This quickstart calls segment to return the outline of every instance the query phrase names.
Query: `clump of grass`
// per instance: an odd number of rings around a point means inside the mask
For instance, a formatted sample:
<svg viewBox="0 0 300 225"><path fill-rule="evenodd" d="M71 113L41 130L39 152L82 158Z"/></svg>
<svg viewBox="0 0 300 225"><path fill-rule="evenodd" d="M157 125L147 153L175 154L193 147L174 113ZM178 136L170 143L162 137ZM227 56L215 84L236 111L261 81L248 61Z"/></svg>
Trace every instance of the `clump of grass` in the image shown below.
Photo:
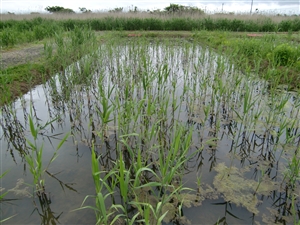
<svg viewBox="0 0 300 225"><path fill-rule="evenodd" d="M58 151L61 147L68 137L69 136L67 133L58 145L53 155L49 161L47 166L45 168L43 165L43 151L44 147L43 144L39 147L37 143L38 135L38 133L54 121L51 121L47 123L43 126L35 126L35 125L32 118L32 114L30 114L28 120L29 120L30 132L32 136L33 140L33 142L28 139L27 138L27 142L30 147L30 153L26 155L25 154L25 159L29 167L30 173L32 174L33 178L34 190L38 196L40 196L44 195L45 191L45 174L51 163L56 159L58 155Z"/></svg>
<svg viewBox="0 0 300 225"><path fill-rule="evenodd" d="M298 75L299 70L297 65L298 65L299 52L297 46L292 44L292 42L286 43L286 38L284 35L264 34L264 36L255 38L246 36L246 34L233 35L229 33L217 32L210 33L205 31L194 32L193 36L198 40L220 51L220 53L228 55L241 70L248 74L253 73L258 74L262 77L271 82L274 87L280 84L288 84L290 89L299 89L298 80L300 79Z"/></svg>
<svg viewBox="0 0 300 225"><path fill-rule="evenodd" d="M284 43L286 44L281 44L275 47L272 52L268 54L269 57L272 63L274 63L275 66L292 66L297 60L300 56L299 53L297 56L297 49L290 45L291 44Z"/></svg>
<svg viewBox="0 0 300 225"><path fill-rule="evenodd" d="M87 28L81 29L76 26L72 32L71 30L65 38L65 34L58 29L54 34L55 36L54 40L44 42L44 57L42 56L32 62L18 65L1 70L3 76L0 77L0 87L6 94L1 96L0 100L0 104L7 103L13 100L36 85L46 82L52 75L59 71L63 70L73 62L76 61L86 54L95 51L97 41L94 32ZM77 83L82 81L91 82L90 78L92 74L93 67L90 61L83 62L85 66L80 73L82 74L81 78L72 79L76 77L74 75L70 82Z"/></svg>

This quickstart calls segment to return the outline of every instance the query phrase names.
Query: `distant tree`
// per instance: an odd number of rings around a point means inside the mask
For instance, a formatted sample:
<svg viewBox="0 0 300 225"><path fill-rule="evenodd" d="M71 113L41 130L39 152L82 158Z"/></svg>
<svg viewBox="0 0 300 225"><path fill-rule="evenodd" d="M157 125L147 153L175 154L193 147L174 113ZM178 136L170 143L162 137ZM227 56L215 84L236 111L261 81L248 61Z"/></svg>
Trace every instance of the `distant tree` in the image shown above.
<svg viewBox="0 0 300 225"><path fill-rule="evenodd" d="M197 7L189 6L185 6L184 9L186 12L197 13L201 14L205 14L204 10L201 9Z"/></svg>
<svg viewBox="0 0 300 225"><path fill-rule="evenodd" d="M200 14L204 14L204 11L203 10L198 8L199 7L187 6L176 4L172 4L172 2L169 6L164 8L165 11L169 13L189 13L196 14L196 13Z"/></svg>
<svg viewBox="0 0 300 225"><path fill-rule="evenodd" d="M58 12L63 10L65 8L58 6L53 6L51 7L49 6L44 9L47 11L53 13L54 12Z"/></svg>
<svg viewBox="0 0 300 225"><path fill-rule="evenodd" d="M150 11L150 14L161 14L165 12L163 12L159 9L154 9L156 10Z"/></svg>
<svg viewBox="0 0 300 225"><path fill-rule="evenodd" d="M109 10L109 12L115 13L122 12L123 11L123 7L118 7L116 8L112 9L114 10Z"/></svg>
<svg viewBox="0 0 300 225"><path fill-rule="evenodd" d="M66 8L59 6L49 6L45 8L45 10L51 13L75 13L72 9Z"/></svg>
<svg viewBox="0 0 300 225"><path fill-rule="evenodd" d="M79 7L79 10L83 13L91 13L92 11L84 7Z"/></svg>
<svg viewBox="0 0 300 225"><path fill-rule="evenodd" d="M164 8L165 11L173 13L175 12L179 12L180 10L183 6L182 6L178 4L172 4L171 2L170 6Z"/></svg>
<svg viewBox="0 0 300 225"><path fill-rule="evenodd" d="M139 11L137 6L134 6L134 8L132 4L133 9L130 9L129 12L133 13L131 12L136 13Z"/></svg>

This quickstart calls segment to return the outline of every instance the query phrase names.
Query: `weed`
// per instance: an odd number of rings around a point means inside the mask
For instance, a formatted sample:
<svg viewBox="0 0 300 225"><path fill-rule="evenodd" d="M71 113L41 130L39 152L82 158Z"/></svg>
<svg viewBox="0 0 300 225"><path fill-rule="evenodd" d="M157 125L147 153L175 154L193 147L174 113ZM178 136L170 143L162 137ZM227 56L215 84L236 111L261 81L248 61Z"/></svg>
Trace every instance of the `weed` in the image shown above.
<svg viewBox="0 0 300 225"><path fill-rule="evenodd" d="M298 58L296 49L291 46L288 44L283 44L276 46L274 50L272 51L271 55L273 63L277 66L289 66L296 62L297 58Z"/></svg>
<svg viewBox="0 0 300 225"><path fill-rule="evenodd" d="M30 130L33 140L33 142L28 139L27 138L27 142L31 149L31 153L27 154L25 157L25 159L29 167L30 173L32 174L33 178L34 189L36 193L38 196L42 196L45 192L45 178L44 176L51 163L56 159L58 155L58 151L66 140L70 134L66 134L65 136L58 145L55 152L53 154L46 167L43 166L43 151L44 147L43 144L39 147L38 148L37 140L39 132L49 125L50 124L54 122L55 120L48 122L44 125L39 127L34 125L33 119L32 118L32 114L30 114L28 119L29 119Z"/></svg>

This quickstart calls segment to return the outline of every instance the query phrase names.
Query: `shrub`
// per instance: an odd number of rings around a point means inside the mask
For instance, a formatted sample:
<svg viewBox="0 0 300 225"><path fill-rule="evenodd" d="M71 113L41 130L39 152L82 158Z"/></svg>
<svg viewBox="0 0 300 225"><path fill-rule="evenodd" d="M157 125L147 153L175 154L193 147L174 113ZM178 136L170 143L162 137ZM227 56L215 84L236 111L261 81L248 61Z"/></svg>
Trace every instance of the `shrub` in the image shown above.
<svg viewBox="0 0 300 225"><path fill-rule="evenodd" d="M34 34L35 38L35 39L40 40L41 40L48 36L48 31L47 27L45 27L41 25L42 26L35 26L33 29Z"/></svg>
<svg viewBox="0 0 300 225"><path fill-rule="evenodd" d="M261 45L259 40L251 39L247 39L239 41L236 42L236 46L238 50L239 54L243 55L247 57L258 56L256 55L261 56L262 52L261 51Z"/></svg>
<svg viewBox="0 0 300 225"><path fill-rule="evenodd" d="M0 35L1 45L2 46L13 46L15 45L17 41L17 37L16 33L14 29L6 29L2 31Z"/></svg>
<svg viewBox="0 0 300 225"><path fill-rule="evenodd" d="M261 26L259 31L264 32L269 32L276 31L276 24L269 18L265 19L261 21Z"/></svg>
<svg viewBox="0 0 300 225"><path fill-rule="evenodd" d="M191 23L191 21L187 19L181 18L174 18L170 20L168 26L166 26L166 30L174 30L178 31L183 30L192 30Z"/></svg>
<svg viewBox="0 0 300 225"><path fill-rule="evenodd" d="M202 22L203 28L206 30L214 30L215 28L215 24L212 18L208 17L206 19L205 17L203 21Z"/></svg>
<svg viewBox="0 0 300 225"><path fill-rule="evenodd" d="M147 30L162 30L163 28L163 21L161 19L153 18L146 18L145 20L145 24L147 24Z"/></svg>
<svg viewBox="0 0 300 225"><path fill-rule="evenodd" d="M230 25L229 26L230 21L227 19L217 19L213 22L215 22L215 26L217 30L227 30Z"/></svg>
<svg viewBox="0 0 300 225"><path fill-rule="evenodd" d="M31 21L27 21L26 20L22 21L17 21L15 26L14 27L15 30L19 32L30 31L31 31L33 27L33 23Z"/></svg>
<svg viewBox="0 0 300 225"><path fill-rule="evenodd" d="M67 31L72 30L74 29L78 21L77 21L73 19L69 19L67 20L63 20L62 22L64 29L65 30Z"/></svg>
<svg viewBox="0 0 300 225"><path fill-rule="evenodd" d="M279 30L282 31L288 31L292 29L292 26L293 24L291 20L285 20L281 21L278 25Z"/></svg>
<svg viewBox="0 0 300 225"><path fill-rule="evenodd" d="M101 30L105 30L105 24L103 20L91 19L89 22L91 29L94 30L98 31Z"/></svg>
<svg viewBox="0 0 300 225"><path fill-rule="evenodd" d="M232 20L230 25L231 29L229 30L234 31L245 31L245 22L241 20L233 19L235 20Z"/></svg>
<svg viewBox="0 0 300 225"><path fill-rule="evenodd" d="M292 25L292 31L299 31L300 29L300 19L298 18L297 18L293 20Z"/></svg>
<svg viewBox="0 0 300 225"><path fill-rule="evenodd" d="M287 66L291 65L297 61L297 50L293 47L286 43L284 44L283 44L276 46L272 53L269 56L277 66Z"/></svg>

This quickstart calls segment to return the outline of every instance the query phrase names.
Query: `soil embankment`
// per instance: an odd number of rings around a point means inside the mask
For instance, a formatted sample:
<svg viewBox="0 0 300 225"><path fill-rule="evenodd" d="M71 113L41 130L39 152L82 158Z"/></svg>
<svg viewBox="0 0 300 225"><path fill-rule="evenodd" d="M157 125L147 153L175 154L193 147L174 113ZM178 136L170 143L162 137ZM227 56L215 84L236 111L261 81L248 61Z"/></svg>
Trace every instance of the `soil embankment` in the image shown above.
<svg viewBox="0 0 300 225"><path fill-rule="evenodd" d="M1 50L0 64L1 76L0 89L2 94L0 94L0 105L7 103L28 92L34 86L42 83L45 78L46 74L43 73L44 69L43 62L42 63L44 49L43 44L25 45L13 49L5 50ZM34 75L34 79L31 79L32 75Z"/></svg>
<svg viewBox="0 0 300 225"><path fill-rule="evenodd" d="M37 44L35 45L26 46L24 47L15 49L7 50L2 50L1 53L0 63L1 67L2 70L7 68L13 66L21 64L30 63L30 62L39 60L43 53L43 45L41 44Z"/></svg>

